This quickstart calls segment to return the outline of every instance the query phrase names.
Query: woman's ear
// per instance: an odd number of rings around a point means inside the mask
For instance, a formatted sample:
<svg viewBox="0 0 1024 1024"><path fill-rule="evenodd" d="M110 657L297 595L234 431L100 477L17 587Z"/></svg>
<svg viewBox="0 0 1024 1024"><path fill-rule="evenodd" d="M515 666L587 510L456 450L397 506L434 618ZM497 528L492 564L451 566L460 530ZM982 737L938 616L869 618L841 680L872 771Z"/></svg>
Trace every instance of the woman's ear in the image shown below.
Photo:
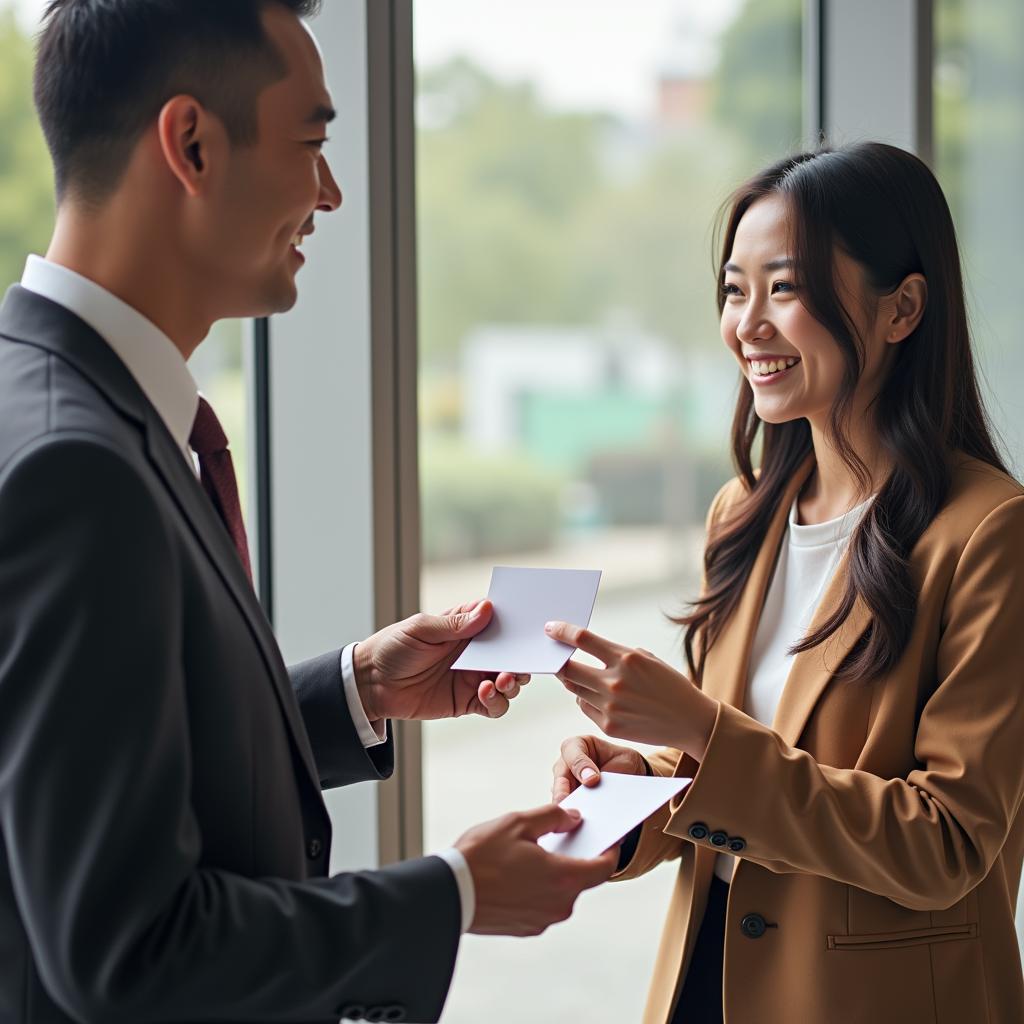
<svg viewBox="0 0 1024 1024"><path fill-rule="evenodd" d="M202 192L209 175L210 154L213 144L213 120L198 101L189 96L177 96L167 102L160 113L158 121L158 134L162 154L168 168L183 188L188 196L194 198Z"/></svg>
<svg viewBox="0 0 1024 1024"><path fill-rule="evenodd" d="M895 290L886 298L885 309L886 343L897 344L906 339L916 328L920 322L927 304L928 291L926 279L919 272L907 276Z"/></svg>

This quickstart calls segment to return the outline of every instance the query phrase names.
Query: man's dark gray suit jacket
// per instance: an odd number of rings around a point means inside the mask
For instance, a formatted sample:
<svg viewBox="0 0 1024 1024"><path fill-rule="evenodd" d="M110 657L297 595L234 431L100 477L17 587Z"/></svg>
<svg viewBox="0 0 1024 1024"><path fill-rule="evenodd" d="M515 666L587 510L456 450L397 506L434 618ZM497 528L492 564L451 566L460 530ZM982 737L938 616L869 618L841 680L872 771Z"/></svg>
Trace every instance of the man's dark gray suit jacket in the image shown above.
<svg viewBox="0 0 1024 1024"><path fill-rule="evenodd" d="M392 746L364 750L346 707L337 651L288 670L221 521L156 412L112 349L78 317L46 299L14 286L0 311L0 1021L6 1022L325 1021L344 1017L435 1022L446 998L459 940L460 908L455 878L445 862L433 856L377 871L327 877L331 830L320 789L388 776L394 763Z"/></svg>

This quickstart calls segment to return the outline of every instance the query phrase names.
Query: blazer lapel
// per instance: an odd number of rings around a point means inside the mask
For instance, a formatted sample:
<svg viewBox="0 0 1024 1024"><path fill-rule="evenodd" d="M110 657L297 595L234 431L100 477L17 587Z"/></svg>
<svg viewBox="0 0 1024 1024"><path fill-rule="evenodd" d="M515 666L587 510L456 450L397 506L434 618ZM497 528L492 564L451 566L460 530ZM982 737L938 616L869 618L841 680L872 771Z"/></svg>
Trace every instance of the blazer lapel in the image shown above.
<svg viewBox="0 0 1024 1024"><path fill-rule="evenodd" d="M796 745L816 704L824 693L835 672L870 624L872 616L864 601L858 596L850 613L840 628L826 642L795 656L773 720L773 728L791 747ZM809 632L818 629L839 604L847 582L849 552L847 551L828 586L812 620Z"/></svg>
<svg viewBox="0 0 1024 1024"><path fill-rule="evenodd" d="M749 675L751 653L763 606L774 571L779 549L788 520L788 513L793 501L813 469L813 458L809 457L800 467L787 487L776 510L742 593L739 604L708 653L703 676L703 689L717 699L738 708L744 707Z"/></svg>
<svg viewBox="0 0 1024 1024"><path fill-rule="evenodd" d="M135 422L144 433L147 455L246 619L264 659L280 708L289 726L296 749L317 791L321 787L309 741L275 637L244 571L225 526L161 420L117 355L91 327L65 308L16 285L9 290L0 311L0 333L47 350L67 362L90 380L122 414Z"/></svg>

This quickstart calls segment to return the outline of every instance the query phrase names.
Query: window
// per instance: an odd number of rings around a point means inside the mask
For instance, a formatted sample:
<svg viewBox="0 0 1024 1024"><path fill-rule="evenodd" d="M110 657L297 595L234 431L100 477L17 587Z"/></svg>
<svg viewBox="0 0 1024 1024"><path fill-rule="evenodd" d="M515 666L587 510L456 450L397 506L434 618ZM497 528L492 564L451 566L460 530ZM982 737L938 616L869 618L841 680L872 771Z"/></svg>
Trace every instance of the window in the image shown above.
<svg viewBox="0 0 1024 1024"><path fill-rule="evenodd" d="M973 339L984 379L986 403L1004 442L1003 449L1018 480L1024 472L1024 350L1020 343L1020 325L1024 304L1015 277L1020 266L1019 239L1024 228L1024 201L1019 188L1024 176L1024 70L1016 43L1024 36L1024 8L1015 0L992 0L969 4L961 0L939 0L936 8L935 99L936 131L935 137L936 171L951 205L962 251ZM1020 945L1024 951L1024 903L1018 900L1017 928Z"/></svg>
<svg viewBox="0 0 1024 1024"><path fill-rule="evenodd" d="M482 10L473 0L416 0L422 537L422 605L431 612L485 594L494 563L604 569L593 628L681 665L680 632L667 618L697 591L705 512L715 491L729 477L728 432L738 375L718 336L710 230L714 214L733 187L766 161L799 145L801 137L801 1L708 4L525 0ZM447 1022L520 1020L532 996L494 1000L494 962L544 996L544 1019L634 1020L644 996L673 876L669 866L638 882L585 894L572 921L529 943L467 939L446 1013ZM538 676L500 724L479 720L428 724L424 730L425 848L447 846L472 823L549 800L550 766L564 737L595 730L555 679Z"/></svg>
<svg viewBox="0 0 1024 1024"><path fill-rule="evenodd" d="M1019 238L1024 227L1024 203L1019 184L1024 178L1024 69L1016 43L1024 36L1024 7L1013 0L988 0L982 3L966 3L962 0L939 0L936 9L935 100L936 130L936 171L951 204L962 251L973 335L987 386L987 401L1018 478L1024 471L1024 351L1019 340L1024 303L1012 277L1020 263Z"/></svg>
<svg viewBox="0 0 1024 1024"><path fill-rule="evenodd" d="M52 228L54 212L53 180L49 157L36 117L32 97L33 50L31 37L32 13L26 6L23 18L17 18L11 4L0 1L0 291L21 280L27 253L45 253Z"/></svg>

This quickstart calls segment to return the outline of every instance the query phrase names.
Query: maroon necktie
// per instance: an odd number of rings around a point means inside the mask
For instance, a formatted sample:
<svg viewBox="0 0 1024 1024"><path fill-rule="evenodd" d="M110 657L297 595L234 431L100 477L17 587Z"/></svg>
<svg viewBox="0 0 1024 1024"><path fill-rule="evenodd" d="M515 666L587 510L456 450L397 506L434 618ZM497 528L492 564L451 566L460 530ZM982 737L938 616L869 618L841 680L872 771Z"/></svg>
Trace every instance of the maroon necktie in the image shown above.
<svg viewBox="0 0 1024 1024"><path fill-rule="evenodd" d="M236 477L226 435L215 413L207 401L200 396L198 410L189 443L198 458L200 470L200 481L226 526L251 583L252 574L246 533L240 503Z"/></svg>

